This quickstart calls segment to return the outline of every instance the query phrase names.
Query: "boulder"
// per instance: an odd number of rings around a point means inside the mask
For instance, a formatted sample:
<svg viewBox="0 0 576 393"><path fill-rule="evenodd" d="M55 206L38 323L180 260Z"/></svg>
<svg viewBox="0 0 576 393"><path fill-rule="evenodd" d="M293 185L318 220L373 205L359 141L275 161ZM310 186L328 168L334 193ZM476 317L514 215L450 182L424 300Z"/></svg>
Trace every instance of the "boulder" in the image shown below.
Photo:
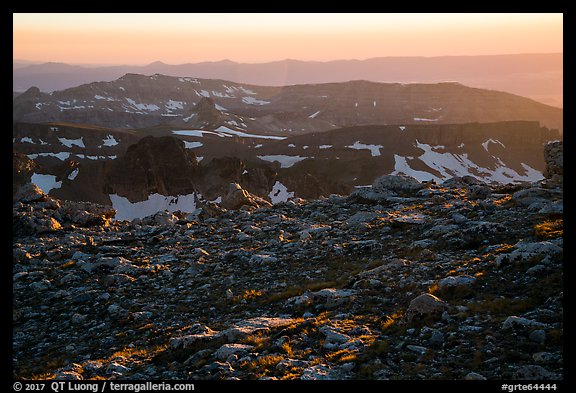
<svg viewBox="0 0 576 393"><path fill-rule="evenodd" d="M384 175L375 179L371 187L366 187L358 188L350 194L350 200L380 202L389 200L394 201L399 201L406 197L412 197L416 196L418 191L426 187L426 184L420 182L414 178L404 175Z"/></svg>
<svg viewBox="0 0 576 393"><path fill-rule="evenodd" d="M517 369L514 375L514 379L521 380L558 380L562 379L562 376L548 370L541 366L537 365L524 365Z"/></svg>
<svg viewBox="0 0 576 393"><path fill-rule="evenodd" d="M452 276L446 277L442 279L438 282L438 286L439 290L443 290L449 288L463 287L467 287L471 286L478 280L474 277L465 275L459 276Z"/></svg>
<svg viewBox="0 0 576 393"><path fill-rule="evenodd" d="M40 188L33 183L28 183L18 189L18 192L14 196L13 201L16 202L28 203L43 202L47 201L49 198Z"/></svg>
<svg viewBox="0 0 576 393"><path fill-rule="evenodd" d="M440 317L443 312L447 310L448 304L444 301L429 293L423 293L412 300L404 316L404 320L409 323L413 322L420 318L425 319L430 318L434 319Z"/></svg>
<svg viewBox="0 0 576 393"><path fill-rule="evenodd" d="M254 348L254 346L245 344L231 343L233 344L225 344L220 347L216 352L216 357L220 360L224 361L230 356L234 354L241 356L247 354L250 350Z"/></svg>
<svg viewBox="0 0 576 393"><path fill-rule="evenodd" d="M377 178L372 185L372 189L377 192L384 193L390 193L405 196L414 196L417 192L425 187L425 185L412 177L403 175L385 175Z"/></svg>

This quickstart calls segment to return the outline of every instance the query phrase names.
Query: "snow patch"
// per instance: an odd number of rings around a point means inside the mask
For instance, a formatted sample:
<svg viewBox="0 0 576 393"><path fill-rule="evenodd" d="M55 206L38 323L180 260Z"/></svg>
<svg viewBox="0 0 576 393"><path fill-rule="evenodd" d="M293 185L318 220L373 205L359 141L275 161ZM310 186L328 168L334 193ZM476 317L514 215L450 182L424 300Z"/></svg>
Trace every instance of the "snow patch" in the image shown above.
<svg viewBox="0 0 576 393"><path fill-rule="evenodd" d="M188 136L197 137L203 137L204 134L210 134L215 135L219 137L231 137L230 135L218 133L217 132L202 130L173 130L172 133L176 135Z"/></svg>
<svg viewBox="0 0 576 393"><path fill-rule="evenodd" d="M293 156L283 155L264 155L262 156L256 156L259 158L266 161L273 162L277 161L281 164L281 168L288 168L292 166L298 162L310 157Z"/></svg>
<svg viewBox="0 0 576 393"><path fill-rule="evenodd" d="M34 173L31 178L31 182L40 188L44 193L48 194L52 189L57 189L62 187L62 181L56 181L56 176L52 175L38 174Z"/></svg>
<svg viewBox="0 0 576 393"><path fill-rule="evenodd" d="M267 139L278 140L283 140L287 138L285 137L273 136L267 135L263 135L251 134L239 131L233 130L229 128L224 126L220 126L214 131L221 132L227 134L238 135L236 136L251 138Z"/></svg>
<svg viewBox="0 0 576 393"><path fill-rule="evenodd" d="M113 193L109 195L113 207L117 212L114 220L132 220L136 218L142 218L166 210L170 212L180 211L189 213L196 210L195 197L194 193L186 195L170 196L166 196L156 193L148 196L148 200L132 203L126 198Z"/></svg>
<svg viewBox="0 0 576 393"><path fill-rule="evenodd" d="M482 143L483 148L488 152L488 145L491 143L498 144L505 148L505 145L501 142L497 140L494 140L491 138L486 141Z"/></svg>
<svg viewBox="0 0 576 393"><path fill-rule="evenodd" d="M196 115L196 113L192 113L191 115L187 117L182 119L183 121L187 122L191 119Z"/></svg>
<svg viewBox="0 0 576 393"><path fill-rule="evenodd" d="M199 142L192 142L184 141L185 147L185 148L189 149L193 148L197 148L203 146L203 143Z"/></svg>
<svg viewBox="0 0 576 393"><path fill-rule="evenodd" d="M318 111L313 114L307 117L311 118L314 118L321 112L319 111Z"/></svg>
<svg viewBox="0 0 576 393"><path fill-rule="evenodd" d="M172 100L170 99L165 105L166 109L170 111L174 110L178 110L178 109L182 110L184 108L184 104L186 104L182 101L178 101Z"/></svg>
<svg viewBox="0 0 576 393"><path fill-rule="evenodd" d="M252 105L263 105L270 104L270 101L260 100L253 97L249 97L245 96L243 98L242 96L242 101L247 104Z"/></svg>
<svg viewBox="0 0 576 393"><path fill-rule="evenodd" d="M85 148L85 146L83 142L83 137L82 137L78 139L71 139L63 138L59 137L58 139L62 145L64 145L70 148L74 145L84 148Z"/></svg>
<svg viewBox="0 0 576 393"><path fill-rule="evenodd" d="M276 181L271 191L268 195L270 197L272 204L275 204L288 201L289 199L294 197L294 192L288 192L287 187L280 182Z"/></svg>
<svg viewBox="0 0 576 393"><path fill-rule="evenodd" d="M181 82L187 82L199 84L200 83L197 79L193 78L185 77L181 77L177 79Z"/></svg>
<svg viewBox="0 0 576 393"><path fill-rule="evenodd" d="M77 167L75 170L74 168L74 172L73 170L68 177L69 180L74 180L77 176L79 172L79 170Z"/></svg>
<svg viewBox="0 0 576 393"><path fill-rule="evenodd" d="M380 156L380 148L384 148L383 147L382 145L364 144L359 142L361 141L357 141L352 145L350 145L346 146L346 147L358 150L366 149L370 151L372 156Z"/></svg>
<svg viewBox="0 0 576 393"><path fill-rule="evenodd" d="M35 144L35 143L31 138L27 137L22 137L20 140L21 143L28 143Z"/></svg>
<svg viewBox="0 0 576 393"><path fill-rule="evenodd" d="M69 152L60 152L56 153L41 153L31 154L27 155L28 158L33 160L39 157L47 157L52 156L50 157L55 157L63 161L67 160L70 157L71 153Z"/></svg>
<svg viewBox="0 0 576 393"><path fill-rule="evenodd" d="M438 172L440 177L424 171L418 171L411 168L405 157L395 155L395 170L391 174L405 174L413 177L421 181L426 181L432 179L438 182L443 181L455 176L471 176L480 180L491 182L503 183L516 182L532 182L540 180L543 178L542 174L538 171L525 164L521 164L526 173L522 175L510 168L505 166L501 160L497 159L497 166L493 169L481 167L476 164L469 159L467 154L458 154L433 151L440 146L432 146L422 143L416 140L416 146L424 152L417 158L430 168Z"/></svg>
<svg viewBox="0 0 576 393"><path fill-rule="evenodd" d="M114 98L110 97L105 97L100 95L96 95L93 97L97 100L115 101L117 101Z"/></svg>
<svg viewBox="0 0 576 393"><path fill-rule="evenodd" d="M429 122L434 122L439 120L437 119L432 119L424 118L414 117L413 119L414 121Z"/></svg>
<svg viewBox="0 0 576 393"><path fill-rule="evenodd" d="M115 159L118 157L115 155L107 156L99 155L101 156L96 156L80 154L76 154L76 156L82 159L98 160L99 159Z"/></svg>
<svg viewBox="0 0 576 393"><path fill-rule="evenodd" d="M257 93L249 89L243 88L245 87L240 87L239 90L240 90L246 94L251 95L256 95Z"/></svg>
<svg viewBox="0 0 576 393"><path fill-rule="evenodd" d="M213 89L212 94L213 96L223 98L235 98L235 96L227 94L228 93L222 93L218 91L214 91Z"/></svg>
<svg viewBox="0 0 576 393"><path fill-rule="evenodd" d="M415 170L410 167L406 159L408 158L394 154L395 165L394 166L394 171L390 174L395 175L404 174L412 177L420 181L428 181L432 179L438 182L441 181L436 176L428 172Z"/></svg>
<svg viewBox="0 0 576 393"><path fill-rule="evenodd" d="M160 109L157 105L153 104L148 104L136 103L133 99L127 98L126 97L126 101L132 106L139 110L144 111L148 110L149 111L156 111Z"/></svg>
<svg viewBox="0 0 576 393"><path fill-rule="evenodd" d="M115 146L119 144L115 139L113 135L109 135L104 139L103 140L103 146Z"/></svg>
<svg viewBox="0 0 576 393"><path fill-rule="evenodd" d="M333 145L321 145L320 144L319 149L328 149L333 147Z"/></svg>

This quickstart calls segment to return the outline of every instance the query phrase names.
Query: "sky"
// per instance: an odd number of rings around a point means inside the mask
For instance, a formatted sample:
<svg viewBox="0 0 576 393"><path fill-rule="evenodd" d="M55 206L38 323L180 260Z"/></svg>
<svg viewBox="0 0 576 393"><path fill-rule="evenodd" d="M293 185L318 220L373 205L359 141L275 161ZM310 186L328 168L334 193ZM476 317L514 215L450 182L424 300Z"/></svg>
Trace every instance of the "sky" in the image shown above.
<svg viewBox="0 0 576 393"><path fill-rule="evenodd" d="M119 64L142 65L157 61L174 64L229 60L245 63L257 63L290 59L321 61L345 59L364 59L389 56L441 56L563 52L563 15L559 13L489 13L446 14L334 13L202 13L170 14L56 13L52 14L14 13L13 18L13 59L21 60L106 65Z"/></svg>

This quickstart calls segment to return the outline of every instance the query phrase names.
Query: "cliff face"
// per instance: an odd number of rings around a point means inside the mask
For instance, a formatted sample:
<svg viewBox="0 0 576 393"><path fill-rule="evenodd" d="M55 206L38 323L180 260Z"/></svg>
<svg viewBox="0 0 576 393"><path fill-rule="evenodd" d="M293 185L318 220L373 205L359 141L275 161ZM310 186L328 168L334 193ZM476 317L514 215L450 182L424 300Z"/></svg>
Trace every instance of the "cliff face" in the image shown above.
<svg viewBox="0 0 576 393"><path fill-rule="evenodd" d="M143 132L110 134L108 130L87 133L83 129L48 125L26 128L25 124L15 126L15 150L21 149L37 164L36 173L54 176L59 184L47 192L59 198L78 201L85 200L105 204L111 204L110 194L126 198L133 203L147 200L150 195L176 196L193 194L208 201L216 200L228 193L230 183L237 183L248 192L265 199L278 201L291 196L312 199L333 194L347 195L357 187L370 185L379 176L386 174L402 174L414 177L421 181L443 181L454 176L471 176L485 182L506 183L530 182L542 179L546 164L543 158L544 143L559 138L558 132L541 127L537 122L518 121L514 122L458 124L448 125L362 126L297 136L281 140L224 137L215 133L195 133L191 136L177 136L168 131L159 137L142 137ZM138 143L128 145L129 141L139 139ZM99 152L99 156L90 156L90 152Z"/></svg>

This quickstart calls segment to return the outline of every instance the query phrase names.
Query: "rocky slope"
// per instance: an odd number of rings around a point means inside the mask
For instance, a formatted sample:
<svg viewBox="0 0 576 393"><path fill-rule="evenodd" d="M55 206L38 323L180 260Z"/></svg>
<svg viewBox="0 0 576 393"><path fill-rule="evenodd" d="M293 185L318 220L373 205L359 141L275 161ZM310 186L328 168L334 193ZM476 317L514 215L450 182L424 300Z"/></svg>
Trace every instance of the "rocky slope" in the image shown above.
<svg viewBox="0 0 576 393"><path fill-rule="evenodd" d="M545 105L529 99L503 92L467 87L458 83L419 84L379 83L364 81L283 86L279 87L250 85L220 80L174 77L157 74L151 76L128 74L112 82L96 82L51 93L42 93L36 88L31 88L13 100L13 121L18 122L68 122L118 128L136 128L154 126L161 124L176 124L183 126L195 123L197 116L197 107L202 98L211 98L221 114L219 126L231 127L233 130L281 135L300 134L343 127L372 124L418 124L431 122L440 124L518 120L538 121L550 128L562 129L562 109Z"/></svg>
<svg viewBox="0 0 576 393"><path fill-rule="evenodd" d="M240 210L228 210L208 204L193 214L162 212L138 221L110 221L115 211L95 204L60 201L46 195L30 183L20 188L13 205L13 372L15 378L72 379L484 379L556 380L563 378L563 216L562 143L547 147L547 179L530 184L491 186L470 177L456 177L438 184L395 175L377 178L370 190L359 190L348 197L336 196L309 202L296 200L271 206L260 204L234 185L228 194L247 197Z"/></svg>

